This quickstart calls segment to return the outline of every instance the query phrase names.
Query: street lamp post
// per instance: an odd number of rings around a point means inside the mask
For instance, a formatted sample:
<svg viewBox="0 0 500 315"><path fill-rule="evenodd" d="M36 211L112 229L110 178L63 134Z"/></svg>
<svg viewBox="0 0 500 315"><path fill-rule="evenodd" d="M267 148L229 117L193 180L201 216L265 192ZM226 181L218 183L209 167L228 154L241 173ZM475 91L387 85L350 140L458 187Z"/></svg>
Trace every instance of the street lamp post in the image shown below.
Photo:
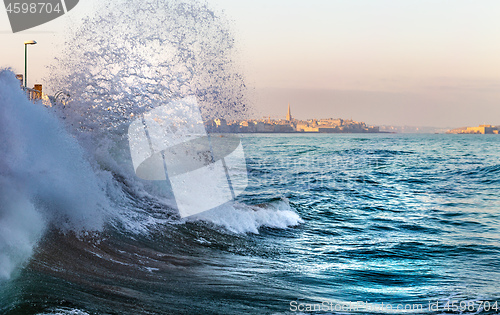
<svg viewBox="0 0 500 315"><path fill-rule="evenodd" d="M26 41L24 42L25 48L25 67L24 84L25 89L27 86L27 46L29 45L33 45L37 44L37 42L33 40L29 40L31 41Z"/></svg>

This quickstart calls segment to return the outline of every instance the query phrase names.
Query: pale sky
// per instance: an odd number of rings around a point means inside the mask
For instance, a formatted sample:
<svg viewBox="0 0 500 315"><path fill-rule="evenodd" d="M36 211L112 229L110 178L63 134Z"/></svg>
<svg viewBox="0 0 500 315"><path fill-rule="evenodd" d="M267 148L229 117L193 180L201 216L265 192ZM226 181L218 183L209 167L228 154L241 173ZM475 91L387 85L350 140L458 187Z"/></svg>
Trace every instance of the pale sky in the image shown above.
<svg viewBox="0 0 500 315"><path fill-rule="evenodd" d="M242 63L249 85L255 88L255 105L262 115L276 117L284 116L289 102L296 119L331 117L349 118L375 125L403 125L449 127L469 126L485 123L500 124L500 0L308 0L206 0L217 11L223 11L231 21ZM93 0L80 0L78 6L62 18L25 32L12 35L5 10L0 10L0 67L10 66L20 74L24 70L24 40L35 39L40 44L29 47L30 65L29 80L31 85L40 80L58 48L51 44L81 15L94 9Z"/></svg>

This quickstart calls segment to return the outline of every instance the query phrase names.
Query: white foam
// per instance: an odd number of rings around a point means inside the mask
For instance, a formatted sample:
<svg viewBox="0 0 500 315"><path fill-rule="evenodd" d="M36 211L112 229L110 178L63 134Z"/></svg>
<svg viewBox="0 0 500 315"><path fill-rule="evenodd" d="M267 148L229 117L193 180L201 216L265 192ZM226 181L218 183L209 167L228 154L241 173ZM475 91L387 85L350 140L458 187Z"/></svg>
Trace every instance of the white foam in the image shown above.
<svg viewBox="0 0 500 315"><path fill-rule="evenodd" d="M265 227L284 229L298 225L304 222L301 218L290 206L286 199L285 200L264 205L251 206L240 203L229 203L219 207L191 217L186 221L194 221L199 220L215 224L235 233L251 233L258 234L260 228Z"/></svg>
<svg viewBox="0 0 500 315"><path fill-rule="evenodd" d="M43 105L30 102L19 87L19 81L15 79L14 73L8 70L0 70L0 278L8 278L14 269L29 257L43 230L50 224L62 229L87 230L100 230L105 222L105 209L107 209L107 199L91 166L84 157L84 152L73 137L68 134L61 124Z"/></svg>
<svg viewBox="0 0 500 315"><path fill-rule="evenodd" d="M51 311L49 312L51 313L41 313L38 315L88 315L90 314L86 312L81 310L68 308L58 308Z"/></svg>
<svg viewBox="0 0 500 315"><path fill-rule="evenodd" d="M8 189L8 184L1 180L0 185L2 188L0 199L1 208L0 217L0 279L9 279L12 272L32 255L33 248L41 235L45 225L42 216L36 210L33 204L21 193L13 189Z"/></svg>

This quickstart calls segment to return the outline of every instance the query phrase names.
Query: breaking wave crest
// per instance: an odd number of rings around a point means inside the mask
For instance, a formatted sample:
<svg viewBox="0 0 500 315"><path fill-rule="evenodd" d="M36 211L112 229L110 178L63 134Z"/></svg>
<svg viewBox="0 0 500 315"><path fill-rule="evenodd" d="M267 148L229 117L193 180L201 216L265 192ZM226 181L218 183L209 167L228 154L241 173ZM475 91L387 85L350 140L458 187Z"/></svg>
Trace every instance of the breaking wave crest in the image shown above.
<svg viewBox="0 0 500 315"><path fill-rule="evenodd" d="M81 231L105 232L108 227L125 235L143 235L193 222L203 222L232 233L257 233L261 227L283 228L299 225L302 221L285 200L253 207L242 203L228 204L183 221L179 218L169 186L164 183L143 181L136 177L132 166L126 130L131 121L146 112L171 100L193 95L197 98L204 119L223 117L227 119L239 117L249 112L245 83L235 60L234 41L226 20L196 1L144 1L132 0L104 6L97 15L84 19L82 24L68 35L68 43L52 67L45 85L69 93L72 99L64 105L58 104L50 108L28 101L11 70L0 71L0 279L9 279L14 271L27 262L41 239L49 231L75 232L77 236Z"/></svg>
<svg viewBox="0 0 500 315"><path fill-rule="evenodd" d="M34 104L28 101L11 71L1 70L0 75L0 194L0 277L7 278L17 265L25 261L32 254L32 249L45 229L52 224L61 229L83 230L101 230L107 214L108 201L103 188L93 168L86 158L86 154L74 138L69 135L56 117L40 104Z"/></svg>
<svg viewBox="0 0 500 315"><path fill-rule="evenodd" d="M199 220L211 223L224 228L235 233L253 233L258 234L261 227L278 228L283 229L303 223L303 221L298 214L291 209L289 203L285 200L261 205L249 205L237 203L233 204L227 204L212 210L194 216L187 220Z"/></svg>

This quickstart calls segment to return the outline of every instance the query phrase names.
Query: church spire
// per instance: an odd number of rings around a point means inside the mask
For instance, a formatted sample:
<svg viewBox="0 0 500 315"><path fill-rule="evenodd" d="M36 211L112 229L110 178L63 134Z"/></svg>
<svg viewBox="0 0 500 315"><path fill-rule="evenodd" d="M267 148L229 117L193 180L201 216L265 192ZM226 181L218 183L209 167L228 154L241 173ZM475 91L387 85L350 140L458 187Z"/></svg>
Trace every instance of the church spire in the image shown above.
<svg viewBox="0 0 500 315"><path fill-rule="evenodd" d="M291 113L290 104L288 104L288 110L286 120L288 121L292 121L292 117Z"/></svg>

